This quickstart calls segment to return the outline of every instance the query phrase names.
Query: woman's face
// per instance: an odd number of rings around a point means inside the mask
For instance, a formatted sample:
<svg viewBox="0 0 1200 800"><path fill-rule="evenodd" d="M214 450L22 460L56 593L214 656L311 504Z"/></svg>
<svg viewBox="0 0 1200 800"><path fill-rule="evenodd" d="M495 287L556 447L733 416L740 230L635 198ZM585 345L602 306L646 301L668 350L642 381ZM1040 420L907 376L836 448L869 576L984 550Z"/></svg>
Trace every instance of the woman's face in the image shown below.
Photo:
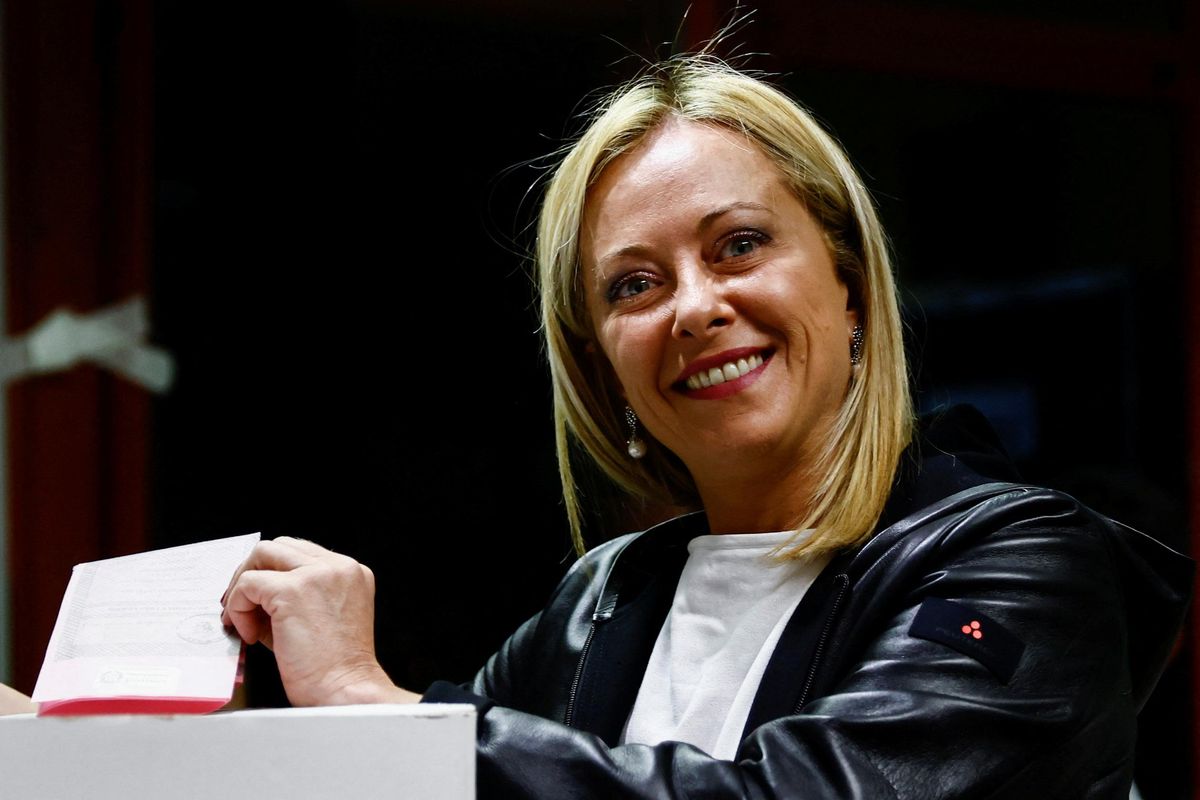
<svg viewBox="0 0 1200 800"><path fill-rule="evenodd" d="M793 473L811 463L844 398L850 376L849 341L858 314L848 307L848 289L838 278L822 231L767 157L744 136L720 127L670 117L638 146L609 165L588 194L581 235L586 300L594 327L596 344L611 365L623 395L652 436L684 460L703 495L711 482Z"/></svg>

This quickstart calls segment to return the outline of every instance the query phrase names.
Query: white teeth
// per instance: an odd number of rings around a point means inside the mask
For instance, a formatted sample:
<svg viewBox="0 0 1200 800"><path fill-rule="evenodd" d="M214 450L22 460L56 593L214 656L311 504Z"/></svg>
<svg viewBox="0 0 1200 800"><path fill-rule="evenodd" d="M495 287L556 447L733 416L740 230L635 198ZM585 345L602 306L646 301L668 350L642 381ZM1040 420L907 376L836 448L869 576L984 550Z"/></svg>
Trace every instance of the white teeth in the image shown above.
<svg viewBox="0 0 1200 800"><path fill-rule="evenodd" d="M763 364L765 359L757 353L746 358L742 358L691 376L686 380L687 387L694 390L722 384L745 375Z"/></svg>

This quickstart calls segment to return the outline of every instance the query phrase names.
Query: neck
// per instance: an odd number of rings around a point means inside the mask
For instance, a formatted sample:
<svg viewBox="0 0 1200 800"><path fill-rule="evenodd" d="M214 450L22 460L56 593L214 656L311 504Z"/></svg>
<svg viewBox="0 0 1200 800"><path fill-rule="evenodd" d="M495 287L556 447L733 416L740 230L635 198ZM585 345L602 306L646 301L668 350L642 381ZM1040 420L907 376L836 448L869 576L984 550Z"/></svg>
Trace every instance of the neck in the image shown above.
<svg viewBox="0 0 1200 800"><path fill-rule="evenodd" d="M718 469L706 472L710 479L694 475L712 533L767 532L793 529L805 519L808 513L815 483L806 466L810 462L806 459L795 459L783 468L740 470L728 463L721 464Z"/></svg>

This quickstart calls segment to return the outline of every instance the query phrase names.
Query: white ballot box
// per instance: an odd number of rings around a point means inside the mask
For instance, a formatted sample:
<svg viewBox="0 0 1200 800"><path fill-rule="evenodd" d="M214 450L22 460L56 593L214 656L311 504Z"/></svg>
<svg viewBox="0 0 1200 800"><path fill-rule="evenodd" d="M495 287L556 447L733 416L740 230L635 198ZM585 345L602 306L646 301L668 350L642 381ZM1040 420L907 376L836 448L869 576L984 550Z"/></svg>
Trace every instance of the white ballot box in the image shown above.
<svg viewBox="0 0 1200 800"><path fill-rule="evenodd" d="M170 798L338 799L351 798L471 799L475 796L475 708L469 705L421 704L233 711L208 715L45 717L30 715L0 716L0 797L4 800Z"/></svg>

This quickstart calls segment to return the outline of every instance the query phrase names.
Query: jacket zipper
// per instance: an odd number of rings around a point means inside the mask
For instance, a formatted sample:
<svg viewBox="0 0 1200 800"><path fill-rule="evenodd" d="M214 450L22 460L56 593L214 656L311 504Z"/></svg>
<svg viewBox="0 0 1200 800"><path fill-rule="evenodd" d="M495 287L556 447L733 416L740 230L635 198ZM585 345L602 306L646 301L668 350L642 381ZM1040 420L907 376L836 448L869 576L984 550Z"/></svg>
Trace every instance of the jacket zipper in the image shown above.
<svg viewBox="0 0 1200 800"><path fill-rule="evenodd" d="M580 683L584 665L597 625L594 617L580 654L579 660L570 689L567 707L565 713L564 722L568 727L572 726L578 688Z"/></svg>
<svg viewBox="0 0 1200 800"><path fill-rule="evenodd" d="M834 598L833 605L825 624L815 649L813 659L806 682L801 695L793 713L798 714L806 703L813 684L826 643L836 618L839 607L849 583L848 575L842 574L835 578L839 585L838 591Z"/></svg>

